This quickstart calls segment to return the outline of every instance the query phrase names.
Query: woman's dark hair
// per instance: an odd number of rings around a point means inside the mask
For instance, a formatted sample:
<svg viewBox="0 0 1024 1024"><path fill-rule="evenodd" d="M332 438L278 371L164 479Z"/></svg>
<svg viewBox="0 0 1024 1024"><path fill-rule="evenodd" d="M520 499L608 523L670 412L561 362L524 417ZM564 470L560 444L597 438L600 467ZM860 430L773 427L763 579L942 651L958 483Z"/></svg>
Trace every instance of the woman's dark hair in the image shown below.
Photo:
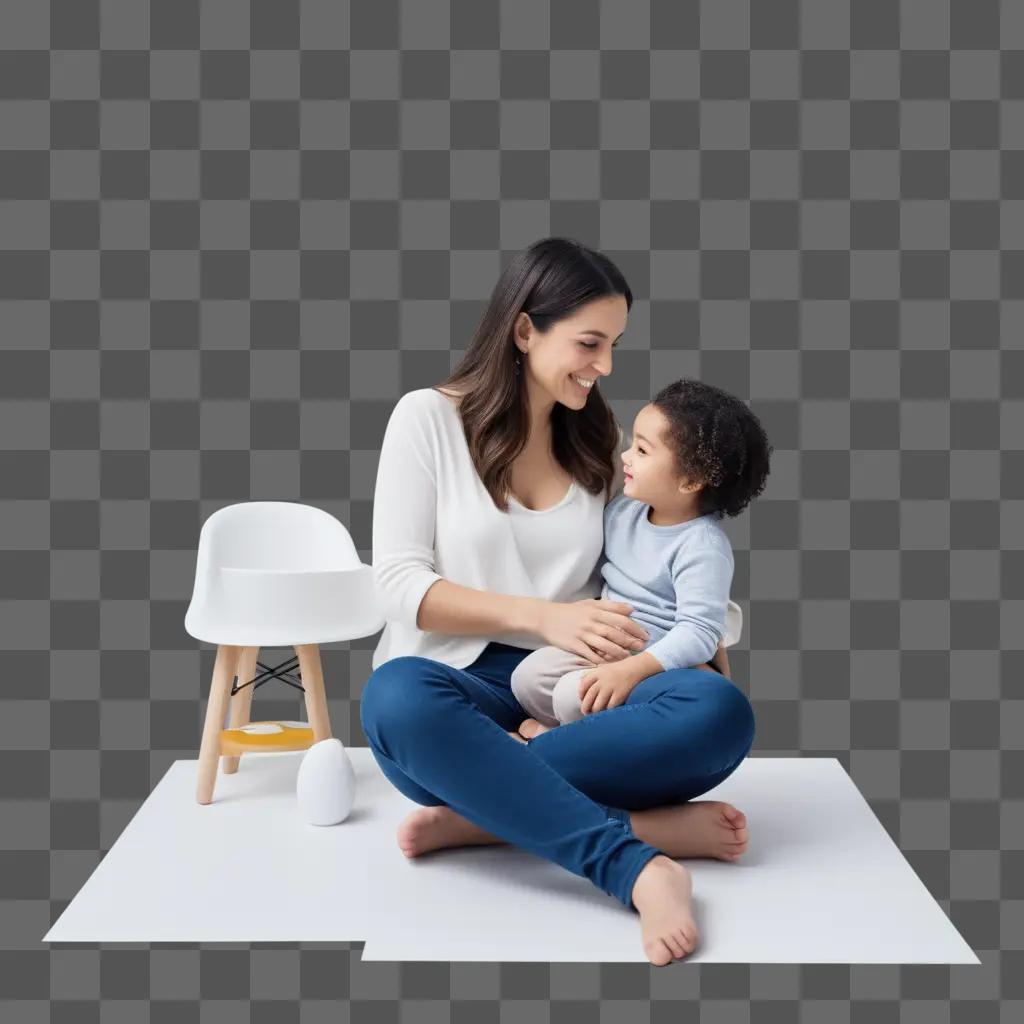
<svg viewBox="0 0 1024 1024"><path fill-rule="evenodd" d="M736 516L764 490L772 447L758 418L741 399L715 386L691 379L681 379L663 388L652 401L668 421L667 435L662 440L675 451L677 470L684 480L703 481L703 488L697 493L698 515L710 514L719 519Z"/></svg>
<svg viewBox="0 0 1024 1024"><path fill-rule="evenodd" d="M436 387L460 392L459 412L471 456L478 474L499 510L507 511L512 464L529 439L530 422L525 385L515 367L520 353L511 336L518 314L525 311L541 334L588 302L601 297L622 295L629 310L634 299L622 273L606 256L568 238L553 237L539 240L516 254L502 272L464 356L448 378ZM595 382L582 409L576 412L556 401L551 414L553 455L562 467L592 495L603 489L609 497L615 473L613 457L619 445L619 426Z"/></svg>

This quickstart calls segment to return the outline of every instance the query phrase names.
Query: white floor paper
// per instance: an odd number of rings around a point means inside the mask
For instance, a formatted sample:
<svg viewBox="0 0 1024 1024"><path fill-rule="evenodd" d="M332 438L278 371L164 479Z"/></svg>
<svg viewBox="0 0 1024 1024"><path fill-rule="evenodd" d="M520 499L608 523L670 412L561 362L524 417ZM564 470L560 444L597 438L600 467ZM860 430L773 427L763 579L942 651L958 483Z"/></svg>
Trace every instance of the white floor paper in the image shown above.
<svg viewBox="0 0 1024 1024"><path fill-rule="evenodd" d="M219 774L212 804L195 803L196 760L174 763L43 941L54 942L275 942L366 941L363 960L595 962L647 962L640 944L639 917L587 881L535 856L505 845L441 851L409 861L395 845L395 827L415 805L390 785L366 747L347 748L356 774L356 805L339 826L311 827L299 818L294 783L303 752L244 756L237 775ZM728 799L746 813L752 838L740 863L690 859L701 944L689 962L798 963L980 963L896 847L837 760L830 758L754 758L701 799Z"/></svg>
<svg viewBox="0 0 1024 1024"><path fill-rule="evenodd" d="M296 776L305 751L242 756L237 774L218 774L212 803L202 806L195 801L197 760L178 760L172 765L43 940L51 942L241 942L364 941L370 919L379 916L380 909L369 897L366 869L384 847L394 846L394 830L409 802L382 776L369 748L347 748L355 772L356 801L348 818L337 826L312 826L301 820L296 799Z"/></svg>

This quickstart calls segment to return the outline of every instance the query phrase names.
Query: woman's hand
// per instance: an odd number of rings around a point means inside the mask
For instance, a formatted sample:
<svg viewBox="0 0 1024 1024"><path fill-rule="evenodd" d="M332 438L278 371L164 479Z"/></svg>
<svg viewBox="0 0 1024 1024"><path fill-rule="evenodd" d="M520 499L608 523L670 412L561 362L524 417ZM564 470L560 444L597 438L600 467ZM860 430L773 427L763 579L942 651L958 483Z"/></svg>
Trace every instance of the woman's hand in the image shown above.
<svg viewBox="0 0 1024 1024"><path fill-rule="evenodd" d="M543 601L539 610L536 631L548 644L579 655L595 666L620 660L645 647L650 636L644 628L630 619L629 615L634 609L629 604L599 599L586 599L574 602Z"/></svg>

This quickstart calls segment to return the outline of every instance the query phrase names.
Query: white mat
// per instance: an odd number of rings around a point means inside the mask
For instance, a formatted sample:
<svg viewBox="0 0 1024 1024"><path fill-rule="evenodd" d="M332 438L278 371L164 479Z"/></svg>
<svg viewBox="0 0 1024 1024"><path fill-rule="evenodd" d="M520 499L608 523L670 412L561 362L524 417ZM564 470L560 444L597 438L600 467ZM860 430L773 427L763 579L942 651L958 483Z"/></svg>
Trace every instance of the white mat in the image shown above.
<svg viewBox="0 0 1024 1024"><path fill-rule="evenodd" d="M213 803L203 807L195 802L196 760L175 762L43 941L54 942L269 942L366 941L363 960L591 962L646 962L639 940L639 917L580 877L538 857L507 845L440 851L409 861L395 845L394 829L414 805L382 776L369 748L347 748L356 773L357 800L348 820L334 827L309 826L300 819L293 790L302 752L243 757L237 775L218 775ZM694 907L702 942L688 962L775 963L980 963L889 837L835 758L754 758L701 799L728 799L746 813L752 838L740 863L686 860L694 879Z"/></svg>
<svg viewBox="0 0 1024 1024"><path fill-rule="evenodd" d="M356 802L348 818L337 827L308 826L299 815L295 791L296 775L305 751L243 755L235 775L218 773L212 803L202 806L195 801L197 760L175 761L43 940L53 942L263 942L362 941L381 908L369 899L366 868L387 847L395 846L394 831L409 803L381 773L368 747L347 749L356 774Z"/></svg>

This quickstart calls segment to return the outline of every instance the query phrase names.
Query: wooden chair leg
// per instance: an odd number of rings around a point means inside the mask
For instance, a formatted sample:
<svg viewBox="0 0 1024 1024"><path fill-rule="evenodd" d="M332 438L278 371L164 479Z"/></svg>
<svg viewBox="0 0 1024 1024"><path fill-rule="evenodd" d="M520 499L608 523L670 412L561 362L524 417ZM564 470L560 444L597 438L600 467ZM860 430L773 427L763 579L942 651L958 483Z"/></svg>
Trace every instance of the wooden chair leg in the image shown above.
<svg viewBox="0 0 1024 1024"><path fill-rule="evenodd" d="M315 742L332 737L320 657L319 647L315 644L294 646L298 657L301 680L305 694L305 702L308 720L313 732Z"/></svg>
<svg viewBox="0 0 1024 1024"><path fill-rule="evenodd" d="M197 771L197 801L201 804L209 804L212 800L220 751L220 734L229 702L231 686L235 675L235 671L242 648L237 646L220 645L218 648L208 700Z"/></svg>
<svg viewBox="0 0 1024 1024"><path fill-rule="evenodd" d="M230 698L229 727L234 728L247 724L251 721L251 708L253 697L253 685L246 685ZM236 672L238 686L249 683L255 678L259 647L245 647L241 651ZM221 758L221 770L223 774L232 774L237 772L241 755L226 755Z"/></svg>

